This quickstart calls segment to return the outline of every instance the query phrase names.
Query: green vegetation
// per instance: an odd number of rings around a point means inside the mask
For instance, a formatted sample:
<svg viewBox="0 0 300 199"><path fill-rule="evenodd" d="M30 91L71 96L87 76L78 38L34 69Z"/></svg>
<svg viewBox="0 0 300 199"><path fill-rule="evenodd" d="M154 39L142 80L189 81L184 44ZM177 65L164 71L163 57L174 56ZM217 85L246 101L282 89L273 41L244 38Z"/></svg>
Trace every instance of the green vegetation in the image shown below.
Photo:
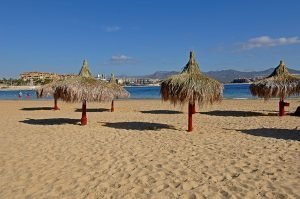
<svg viewBox="0 0 300 199"><path fill-rule="evenodd" d="M26 82L24 82L20 79L16 79L10 78L9 79L3 78L4 79L0 79L0 84L2 84L8 86L15 86L26 85Z"/></svg>
<svg viewBox="0 0 300 199"><path fill-rule="evenodd" d="M7 86L25 86L30 85L30 80L24 81L21 80L23 79L15 79L11 78L7 79L6 78L2 78L1 80L0 78L0 84ZM41 79L41 80L36 81L35 80L34 85L44 85L52 82L54 80L50 79L44 79L46 80Z"/></svg>

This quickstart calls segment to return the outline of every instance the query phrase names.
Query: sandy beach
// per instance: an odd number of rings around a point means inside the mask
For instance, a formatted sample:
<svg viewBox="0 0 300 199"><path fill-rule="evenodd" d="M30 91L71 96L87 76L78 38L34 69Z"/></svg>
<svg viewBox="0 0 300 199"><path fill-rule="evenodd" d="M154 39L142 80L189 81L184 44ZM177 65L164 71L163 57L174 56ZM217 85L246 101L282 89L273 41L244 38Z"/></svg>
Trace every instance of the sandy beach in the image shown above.
<svg viewBox="0 0 300 199"><path fill-rule="evenodd" d="M6 101L2 100L0 104L1 115L0 148L0 198L141 198L300 198L300 117L290 116L278 117L278 100L271 100L267 102L260 100L225 100L218 104L200 109L194 116L194 132L187 133L187 107L175 107L160 100L127 100L115 102L115 113L108 112L110 103L88 103L88 126L80 126L81 104L67 104L59 101L60 112L49 109L53 106L53 101ZM300 104L300 99L286 100L292 104L286 110L293 113Z"/></svg>

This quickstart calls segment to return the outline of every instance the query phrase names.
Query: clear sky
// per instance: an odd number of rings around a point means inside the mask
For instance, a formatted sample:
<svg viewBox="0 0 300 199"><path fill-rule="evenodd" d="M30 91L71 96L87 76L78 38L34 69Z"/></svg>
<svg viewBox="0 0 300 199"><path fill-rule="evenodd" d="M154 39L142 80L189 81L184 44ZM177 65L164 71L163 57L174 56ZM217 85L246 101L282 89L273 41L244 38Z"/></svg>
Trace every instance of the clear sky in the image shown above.
<svg viewBox="0 0 300 199"><path fill-rule="evenodd" d="M118 0L99 1L93 0L0 0L0 77L17 77L19 73L26 71L37 71L63 73L78 73L84 58L88 60L91 69L94 74L101 73L109 73L133 75L149 74L159 70L181 70L188 60L189 50L193 49L201 70L206 71L213 70L234 69L244 71L260 70L278 66L280 58L284 60L288 67L300 70L300 0L221 0L194 1L182 0Z"/></svg>

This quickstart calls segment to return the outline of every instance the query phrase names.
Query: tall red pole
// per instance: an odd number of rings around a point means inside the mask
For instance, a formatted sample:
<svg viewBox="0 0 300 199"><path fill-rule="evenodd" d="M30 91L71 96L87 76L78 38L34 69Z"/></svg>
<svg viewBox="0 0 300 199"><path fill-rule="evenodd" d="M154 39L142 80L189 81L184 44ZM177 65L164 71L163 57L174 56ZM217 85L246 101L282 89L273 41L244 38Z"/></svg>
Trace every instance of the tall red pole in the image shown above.
<svg viewBox="0 0 300 199"><path fill-rule="evenodd" d="M284 99L282 97L279 102L279 116L284 116L285 115L285 111L284 107L287 106L289 106L289 103L285 102L284 103Z"/></svg>
<svg viewBox="0 0 300 199"><path fill-rule="evenodd" d="M81 125L86 125L87 124L86 109L86 100L83 100L82 108L82 112Z"/></svg>
<svg viewBox="0 0 300 199"><path fill-rule="evenodd" d="M282 99L279 101L279 116L284 116L284 104L283 106L284 103Z"/></svg>
<svg viewBox="0 0 300 199"><path fill-rule="evenodd" d="M59 110L59 107L57 105L57 98L55 98L54 101L54 110Z"/></svg>
<svg viewBox="0 0 300 199"><path fill-rule="evenodd" d="M192 124L192 120L193 110L193 106L190 102L189 104L188 109L188 132L192 132L193 129Z"/></svg>
<svg viewBox="0 0 300 199"><path fill-rule="evenodd" d="M114 100L112 100L111 105L111 112L114 112Z"/></svg>

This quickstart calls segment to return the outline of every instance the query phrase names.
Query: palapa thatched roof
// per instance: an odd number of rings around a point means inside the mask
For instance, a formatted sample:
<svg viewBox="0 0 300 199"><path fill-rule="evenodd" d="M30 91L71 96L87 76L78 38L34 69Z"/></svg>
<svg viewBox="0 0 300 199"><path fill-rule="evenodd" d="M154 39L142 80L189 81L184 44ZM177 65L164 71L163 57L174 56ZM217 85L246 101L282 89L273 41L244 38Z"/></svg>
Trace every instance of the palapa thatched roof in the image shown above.
<svg viewBox="0 0 300 199"><path fill-rule="evenodd" d="M128 98L130 94L129 93L128 91L124 89L121 85L118 84L116 79L114 75L115 74L111 74L111 78L109 82L109 87L113 90L114 96L115 99L124 98Z"/></svg>
<svg viewBox="0 0 300 199"><path fill-rule="evenodd" d="M275 69L271 75L264 79L254 83L250 85L250 88L252 95L260 97L265 99L266 100L270 98L278 98L283 99L292 95L299 95L300 93L300 78L291 75L288 71L288 70L283 61L280 61L280 63Z"/></svg>
<svg viewBox="0 0 300 199"><path fill-rule="evenodd" d="M190 57L189 61L183 69L183 70L180 74L171 76L162 82L160 91L163 101L169 100L175 104L179 102L181 104L188 103L192 103L198 102L199 105L203 105L208 103L212 104L213 102L220 101L222 98L223 89L223 85L216 80L208 77L201 73L199 67L194 58L194 54L191 50Z"/></svg>
<svg viewBox="0 0 300 199"><path fill-rule="evenodd" d="M111 101L114 97L113 90L109 87L109 83L99 80L95 79L92 75L90 71L86 60L84 60L83 65L79 73L78 77L72 78L67 79L61 82L56 88L55 93L59 95L62 100L68 102L81 102L84 100L89 101L96 101L100 102L105 101Z"/></svg>
<svg viewBox="0 0 300 199"><path fill-rule="evenodd" d="M36 89L36 92L37 98L42 98L54 95L55 90L57 86L58 86L61 81L57 80L59 81L54 81L50 83L44 85ZM60 97L56 95L56 96L53 97L58 98Z"/></svg>
<svg viewBox="0 0 300 199"><path fill-rule="evenodd" d="M85 77L92 77L92 73L90 71L87 60L84 60L83 63L83 65L79 73L80 76Z"/></svg>
<svg viewBox="0 0 300 199"><path fill-rule="evenodd" d="M44 85L36 89L36 94L37 98L41 98L46 97L53 95L54 91L53 87L51 86L53 86L53 82L50 83L45 85Z"/></svg>

